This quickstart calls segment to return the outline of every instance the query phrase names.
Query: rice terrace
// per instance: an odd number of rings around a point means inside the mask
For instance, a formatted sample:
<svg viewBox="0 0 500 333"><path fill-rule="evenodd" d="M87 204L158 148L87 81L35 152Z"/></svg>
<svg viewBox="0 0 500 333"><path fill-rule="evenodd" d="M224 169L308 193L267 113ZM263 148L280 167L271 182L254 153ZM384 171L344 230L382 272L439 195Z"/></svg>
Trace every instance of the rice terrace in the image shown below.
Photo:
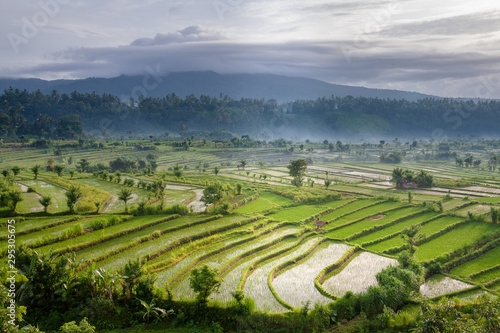
<svg viewBox="0 0 500 333"><path fill-rule="evenodd" d="M499 141L457 139L439 143L428 141L349 144L321 142L257 141L247 136L237 140L214 140L149 136L124 140L79 139L75 140L5 141L0 147L2 238L0 253L4 276L8 262L14 262L22 277L16 280L18 303L28 308L25 319L48 330L56 330L65 322L75 321L83 327L87 320L100 330L111 330L135 324L166 332L166 327L183 327L188 331L244 331L272 329L286 332L332 331L347 332L351 328L373 325L382 331L404 331L420 326L421 308L455 312L439 299L453 299L454 304L473 304L482 311L497 311L494 316L464 310L462 323L483 322L498 330L498 297L500 293L500 175L496 166ZM13 220L15 224L15 256L8 246ZM448 150L454 152L453 158L442 158Z"/></svg>

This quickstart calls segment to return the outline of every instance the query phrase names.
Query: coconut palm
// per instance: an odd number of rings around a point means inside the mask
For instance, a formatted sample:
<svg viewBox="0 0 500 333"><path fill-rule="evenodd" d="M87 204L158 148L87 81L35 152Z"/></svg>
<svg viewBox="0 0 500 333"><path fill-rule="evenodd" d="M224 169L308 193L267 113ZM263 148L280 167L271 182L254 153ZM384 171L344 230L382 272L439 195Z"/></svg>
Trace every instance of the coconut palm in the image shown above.
<svg viewBox="0 0 500 333"><path fill-rule="evenodd" d="M131 189L127 188L124 188L119 192L118 199L124 202L125 206L125 212L127 212L127 202L132 199L132 193Z"/></svg>

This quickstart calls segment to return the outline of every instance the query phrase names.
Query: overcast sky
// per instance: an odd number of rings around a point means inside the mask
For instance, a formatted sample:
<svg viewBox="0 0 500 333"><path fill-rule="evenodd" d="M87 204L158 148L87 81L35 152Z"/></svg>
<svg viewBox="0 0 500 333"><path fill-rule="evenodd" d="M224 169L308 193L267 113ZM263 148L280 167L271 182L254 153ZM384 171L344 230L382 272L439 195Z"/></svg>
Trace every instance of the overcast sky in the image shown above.
<svg viewBox="0 0 500 333"><path fill-rule="evenodd" d="M332 83L414 91L442 96L500 98L500 5L491 0L398 0L348 0L336 1L314 0L94 0L18 0L0 2L0 77L35 77L47 79L67 78L110 77L121 75L144 74L152 68L165 75L172 71L213 70L220 73L268 73L315 78Z"/></svg>

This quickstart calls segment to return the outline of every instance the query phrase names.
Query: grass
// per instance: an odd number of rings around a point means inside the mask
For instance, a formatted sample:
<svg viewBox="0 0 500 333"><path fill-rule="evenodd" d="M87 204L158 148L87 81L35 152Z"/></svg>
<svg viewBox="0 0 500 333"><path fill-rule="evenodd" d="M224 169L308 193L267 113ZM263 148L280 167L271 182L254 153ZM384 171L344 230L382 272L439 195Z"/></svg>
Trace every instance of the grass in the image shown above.
<svg viewBox="0 0 500 333"><path fill-rule="evenodd" d="M290 205L294 203L293 201L289 199L284 197L270 192L265 191L260 193L260 198L263 198L276 205L282 206L286 206Z"/></svg>
<svg viewBox="0 0 500 333"><path fill-rule="evenodd" d="M269 215L268 217L275 220L280 221L298 222L302 220L312 216L326 210L326 207L310 206L299 206L301 207L296 207L285 209L273 214Z"/></svg>
<svg viewBox="0 0 500 333"><path fill-rule="evenodd" d="M471 222L447 233L435 239L420 245L416 253L416 259L420 261L427 261L435 258L445 253L449 253L471 244L477 241L486 235L500 231L500 225L494 225L485 223Z"/></svg>
<svg viewBox="0 0 500 333"><path fill-rule="evenodd" d="M410 207L406 208L400 209L386 213L384 217L379 219L373 220L367 219L330 232L328 236L341 239L346 238L363 230L382 225L389 223L406 215L412 214L419 211L419 207Z"/></svg>
<svg viewBox="0 0 500 333"><path fill-rule="evenodd" d="M454 274L461 276L468 276L475 273L494 266L498 264L498 260L500 257L500 246L487 252L481 256L452 269L449 273Z"/></svg>
<svg viewBox="0 0 500 333"><path fill-rule="evenodd" d="M377 200L357 200L355 201L350 203L345 206L338 209L322 217L322 220L329 221L333 220L339 217L349 213L358 209L361 209L365 207L373 204L377 202Z"/></svg>
<svg viewBox="0 0 500 333"><path fill-rule="evenodd" d="M263 198L259 198L245 205L234 210L233 212L242 214L247 213L251 213L269 209L277 207L277 205Z"/></svg>
<svg viewBox="0 0 500 333"><path fill-rule="evenodd" d="M433 212L427 212L429 213L422 214L412 218L406 219L396 224L368 234L355 239L350 242L357 244L361 244L369 242L398 233L408 227L415 224L419 224L436 216L438 214Z"/></svg>
<svg viewBox="0 0 500 333"><path fill-rule="evenodd" d="M342 217L328 224L328 227L325 226L324 230L329 231L329 229L341 227L358 220L362 219L366 219L380 214L387 210L393 209L401 206L401 203L393 202L383 202L369 207L365 208ZM331 237L338 237L342 238L346 236L345 235L341 237L340 234L344 234L340 230L345 229L343 228L332 231L333 232L326 234ZM374 225L378 223L378 219L373 221L368 221L364 224L370 225L368 224ZM359 229L355 227L355 232L359 232L365 228L359 228ZM350 233L345 234L350 236Z"/></svg>
<svg viewBox="0 0 500 333"><path fill-rule="evenodd" d="M58 186L52 185L40 180L28 180L26 181L20 181L20 183L24 185L32 188L38 193L42 196L49 196L52 198L52 202L48 207L48 213L57 213L67 211L68 209L66 202L68 198L65 196L66 190ZM37 200L36 204L37 208L40 205Z"/></svg>

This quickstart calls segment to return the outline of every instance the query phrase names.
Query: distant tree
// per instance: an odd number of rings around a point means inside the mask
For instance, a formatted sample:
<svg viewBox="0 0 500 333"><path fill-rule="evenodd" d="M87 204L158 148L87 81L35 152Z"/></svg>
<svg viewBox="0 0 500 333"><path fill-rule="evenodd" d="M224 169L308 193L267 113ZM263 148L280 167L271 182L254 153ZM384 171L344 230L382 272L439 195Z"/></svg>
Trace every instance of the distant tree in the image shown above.
<svg viewBox="0 0 500 333"><path fill-rule="evenodd" d="M332 183L332 181L328 179L327 178L324 182L326 188L327 190Z"/></svg>
<svg viewBox="0 0 500 333"><path fill-rule="evenodd" d="M44 212L47 213L48 207L51 203L52 202L52 198L48 195L47 196L43 196L43 197L39 199L39 203L44 207Z"/></svg>
<svg viewBox="0 0 500 333"><path fill-rule="evenodd" d="M31 171L31 173L32 171L34 175L34 179L37 179L38 175L39 174L41 170L41 166L38 164L34 166L30 169Z"/></svg>
<svg viewBox="0 0 500 333"><path fill-rule="evenodd" d="M222 193L223 191L220 185L210 185L205 188L203 192L203 195L200 200L201 201L205 203L208 208L208 205L213 204L215 205L222 199L223 195Z"/></svg>
<svg viewBox="0 0 500 333"><path fill-rule="evenodd" d="M65 167L61 165L58 165L54 167L54 171L56 172L59 177L60 177L65 168Z"/></svg>
<svg viewBox="0 0 500 333"><path fill-rule="evenodd" d="M67 204L71 215L72 214L74 213L74 207L79 199L83 196L83 192L80 188L75 186L71 186L66 192L65 194L67 198Z"/></svg>
<svg viewBox="0 0 500 333"><path fill-rule="evenodd" d="M246 160L241 160L240 163L241 166L242 164L243 170L247 164Z"/></svg>
<svg viewBox="0 0 500 333"><path fill-rule="evenodd" d="M328 140L325 139L323 142L324 145L328 145L329 141L328 143Z"/></svg>
<svg viewBox="0 0 500 333"><path fill-rule="evenodd" d="M490 215L492 219L492 223L497 224L499 220L499 213L500 213L499 209L492 207L491 206Z"/></svg>
<svg viewBox="0 0 500 333"><path fill-rule="evenodd" d="M479 159L475 160L474 160L473 164L475 165L473 166L479 169L479 167L482 161Z"/></svg>
<svg viewBox="0 0 500 333"><path fill-rule="evenodd" d="M488 164L488 169L491 171L495 171L496 168L498 163L498 157L495 155L489 159Z"/></svg>
<svg viewBox="0 0 500 333"><path fill-rule="evenodd" d="M71 180L73 177L75 172L72 170L69 171L70 176Z"/></svg>
<svg viewBox="0 0 500 333"><path fill-rule="evenodd" d="M472 155L464 159L465 166L468 167L473 165L473 157Z"/></svg>
<svg viewBox="0 0 500 333"><path fill-rule="evenodd" d="M22 193L20 191L14 190L9 192L8 193L8 197L10 200L12 204L12 210L15 212L18 203L22 201L23 201Z"/></svg>
<svg viewBox="0 0 500 333"><path fill-rule="evenodd" d="M173 172L175 176L175 177L180 178L183 176L183 171L181 166L177 163L173 168Z"/></svg>
<svg viewBox="0 0 500 333"><path fill-rule="evenodd" d="M1 172L2 174L5 178L9 176L10 172L9 174L9 170L5 169L4 168Z"/></svg>
<svg viewBox="0 0 500 333"><path fill-rule="evenodd" d="M19 166L15 166L11 168L12 172L13 172L14 176L16 176L20 173L21 169Z"/></svg>
<svg viewBox="0 0 500 333"><path fill-rule="evenodd" d="M80 161L78 163L78 168L80 171L81 172L87 172L88 168L90 167L90 163L86 160L88 159L80 159Z"/></svg>
<svg viewBox="0 0 500 333"><path fill-rule="evenodd" d="M413 197L413 193L410 191L408 191L408 203L411 204L412 202Z"/></svg>
<svg viewBox="0 0 500 333"><path fill-rule="evenodd" d="M213 171L216 176L217 176L220 171L220 169L216 166L215 166Z"/></svg>
<svg viewBox="0 0 500 333"><path fill-rule="evenodd" d="M456 157L455 160L456 165L462 167L463 167L464 163L464 160L462 158L458 157Z"/></svg>
<svg viewBox="0 0 500 333"><path fill-rule="evenodd" d="M206 265L205 265L200 268L194 268L191 272L190 279L189 277L190 286L196 295L196 300L202 307L207 305L209 296L214 292L218 292L221 282L218 278L219 273L217 269L213 269Z"/></svg>
<svg viewBox="0 0 500 333"><path fill-rule="evenodd" d="M239 195L240 195L242 191L242 184L238 183L236 186L238 196Z"/></svg>
<svg viewBox="0 0 500 333"><path fill-rule="evenodd" d="M118 199L124 202L125 206L125 213L129 212L128 211L127 206L127 202L132 199L132 190L128 188L122 188L118 194Z"/></svg>
<svg viewBox="0 0 500 333"><path fill-rule="evenodd" d="M307 161L303 159L298 159L300 160L291 161L289 165L286 167L290 170L289 171L290 176L294 178L293 180L293 184L297 187L303 186L302 185L303 180L307 167Z"/></svg>

